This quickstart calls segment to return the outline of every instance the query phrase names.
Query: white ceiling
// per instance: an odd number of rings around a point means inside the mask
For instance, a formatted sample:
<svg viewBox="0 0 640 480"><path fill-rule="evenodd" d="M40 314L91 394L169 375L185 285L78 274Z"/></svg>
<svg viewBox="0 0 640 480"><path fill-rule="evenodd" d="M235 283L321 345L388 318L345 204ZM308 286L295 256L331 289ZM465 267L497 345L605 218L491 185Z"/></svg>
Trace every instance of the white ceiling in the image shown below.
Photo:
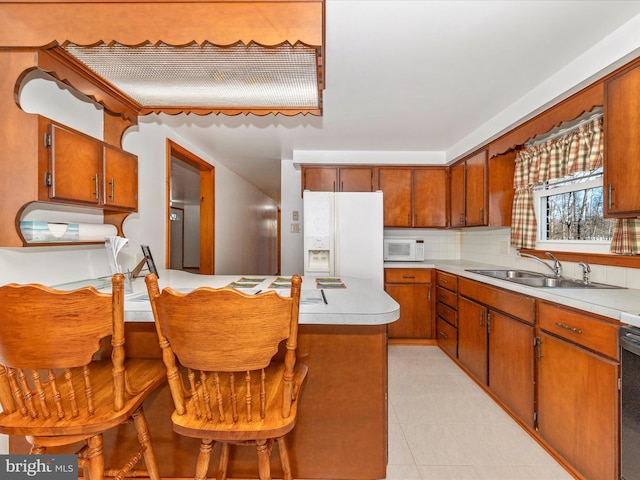
<svg viewBox="0 0 640 480"><path fill-rule="evenodd" d="M293 150L446 152L449 161L456 145L625 23L640 13L640 1L474 1L326 0L326 84L323 116L235 116L159 115L162 122L279 202L280 198L280 159L292 159ZM141 123L158 121L154 114L140 119Z"/></svg>

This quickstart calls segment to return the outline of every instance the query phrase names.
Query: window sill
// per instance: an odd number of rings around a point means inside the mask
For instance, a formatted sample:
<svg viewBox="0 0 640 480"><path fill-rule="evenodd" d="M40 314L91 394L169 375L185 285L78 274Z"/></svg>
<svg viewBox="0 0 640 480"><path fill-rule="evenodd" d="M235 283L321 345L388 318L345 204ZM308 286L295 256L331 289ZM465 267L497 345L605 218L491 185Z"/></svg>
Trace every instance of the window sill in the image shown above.
<svg viewBox="0 0 640 480"><path fill-rule="evenodd" d="M550 251L558 260L572 262L586 262L590 264L603 265L630 268L640 268L640 255L633 256L606 254L585 253L577 252L567 252L547 250L521 249L520 252L530 254L543 259L547 259L545 252Z"/></svg>

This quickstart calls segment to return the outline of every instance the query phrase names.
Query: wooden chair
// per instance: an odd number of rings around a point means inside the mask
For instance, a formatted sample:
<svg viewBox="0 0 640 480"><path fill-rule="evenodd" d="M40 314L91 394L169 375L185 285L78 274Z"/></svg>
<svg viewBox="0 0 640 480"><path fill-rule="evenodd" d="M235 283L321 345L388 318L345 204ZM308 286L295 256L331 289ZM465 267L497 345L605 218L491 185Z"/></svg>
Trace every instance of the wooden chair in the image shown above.
<svg viewBox="0 0 640 480"><path fill-rule="evenodd" d="M269 454L276 441L285 480L292 480L288 453L284 436L293 429L296 421L299 392L307 372L307 365L296 363L297 335L301 277L292 277L291 297L283 297L273 290L252 296L230 288L215 288L201 287L185 295L167 287L160 293L155 275L150 274L146 280L175 409L171 417L174 431L182 435L202 439L194 478L201 480L206 478L214 442L221 442L221 452L217 479L226 480L230 445L255 445L257 449L259 479L271 479ZM274 359L283 340L287 349L282 360Z"/></svg>
<svg viewBox="0 0 640 480"><path fill-rule="evenodd" d="M69 446L81 441L79 465L90 480L101 480L104 476L144 475L156 480L161 479L142 407L143 402L151 392L166 381L164 365L160 359L126 359L124 345L124 276L117 273L112 280L112 294L100 293L91 286L72 291L55 290L41 285L25 285L11 284L0 287L0 405L0 433L25 437L31 445L31 454L41 454L51 447ZM141 448L121 469L104 471L103 431L133 420ZM111 358L102 358L98 351L109 345L101 340L111 338ZM147 470L133 470L142 456Z"/></svg>

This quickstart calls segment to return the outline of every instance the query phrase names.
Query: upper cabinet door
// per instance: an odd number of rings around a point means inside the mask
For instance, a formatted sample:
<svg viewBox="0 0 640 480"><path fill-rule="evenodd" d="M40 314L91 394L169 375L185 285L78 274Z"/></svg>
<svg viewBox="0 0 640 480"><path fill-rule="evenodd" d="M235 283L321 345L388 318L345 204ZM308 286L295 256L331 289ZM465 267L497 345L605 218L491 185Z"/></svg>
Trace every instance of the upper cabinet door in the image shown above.
<svg viewBox="0 0 640 480"><path fill-rule="evenodd" d="M412 227L412 170L409 168L380 168L378 171L378 188L383 191L384 201L384 227Z"/></svg>
<svg viewBox="0 0 640 480"><path fill-rule="evenodd" d="M452 227L458 227L465 226L465 165L463 161L454 165L450 169L450 203L451 217L450 221Z"/></svg>
<svg viewBox="0 0 640 480"><path fill-rule="evenodd" d="M640 215L640 65L636 64L634 68L624 71L608 80L605 85L604 129L605 135L604 170L604 177L605 217L630 217Z"/></svg>
<svg viewBox="0 0 640 480"><path fill-rule="evenodd" d="M105 206L122 208L132 210L137 210L138 204L138 160L136 156L123 151L104 145L104 196L103 200Z"/></svg>
<svg viewBox="0 0 640 480"><path fill-rule="evenodd" d="M486 186L487 182L486 177L487 151L485 149L476 155L466 160L466 178L465 183L466 203L465 210L466 226L479 226L487 224L487 191Z"/></svg>
<svg viewBox="0 0 640 480"><path fill-rule="evenodd" d="M369 192L373 191L373 169L370 167L339 167L339 191L346 192Z"/></svg>
<svg viewBox="0 0 640 480"><path fill-rule="evenodd" d="M88 136L51 124L48 130L49 170L44 180L45 185L49 187L49 198L55 200L76 202L97 206L100 202L100 176L101 142Z"/></svg>
<svg viewBox="0 0 640 480"><path fill-rule="evenodd" d="M413 226L425 228L430 227L448 227L448 214L447 201L448 197L447 168L425 168L425 169L413 169L413 199L414 203L413 216Z"/></svg>
<svg viewBox="0 0 640 480"><path fill-rule="evenodd" d="M303 178L303 190L318 191L327 191L332 192L337 191L338 170L337 167L304 167Z"/></svg>

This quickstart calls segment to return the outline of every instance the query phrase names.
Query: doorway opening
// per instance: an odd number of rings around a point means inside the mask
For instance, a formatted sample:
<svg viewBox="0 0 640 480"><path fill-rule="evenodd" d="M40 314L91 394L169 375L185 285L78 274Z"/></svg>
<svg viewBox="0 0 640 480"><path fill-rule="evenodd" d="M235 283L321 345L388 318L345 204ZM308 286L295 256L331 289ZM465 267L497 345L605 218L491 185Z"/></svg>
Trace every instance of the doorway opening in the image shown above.
<svg viewBox="0 0 640 480"><path fill-rule="evenodd" d="M215 204L215 167L167 138L167 211L169 215L166 234L167 252L166 264L169 268L210 275L214 274L215 230L214 208Z"/></svg>

